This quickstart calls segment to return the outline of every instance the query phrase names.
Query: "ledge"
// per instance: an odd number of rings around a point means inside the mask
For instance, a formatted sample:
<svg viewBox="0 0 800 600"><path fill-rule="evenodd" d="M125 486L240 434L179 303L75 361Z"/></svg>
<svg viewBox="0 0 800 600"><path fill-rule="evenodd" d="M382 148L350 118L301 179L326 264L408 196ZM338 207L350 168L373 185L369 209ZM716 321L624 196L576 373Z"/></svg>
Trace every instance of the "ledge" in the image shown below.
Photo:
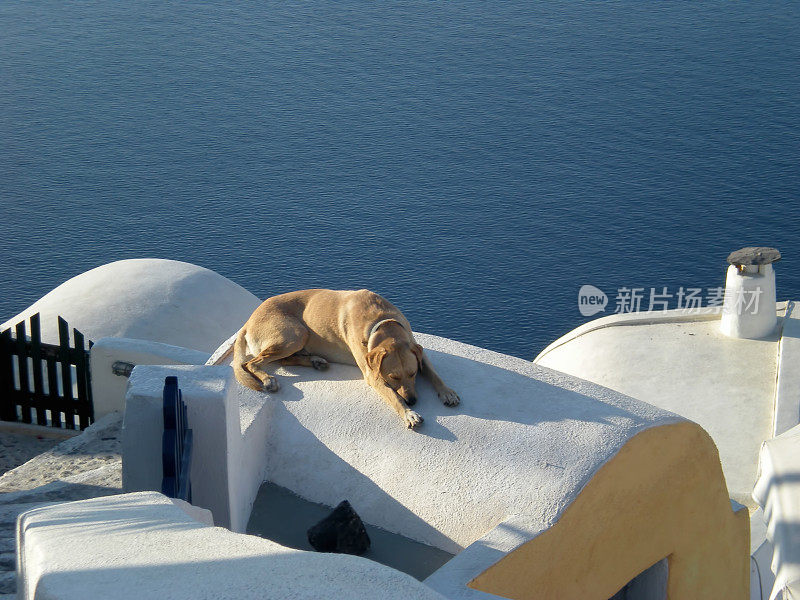
<svg viewBox="0 0 800 600"><path fill-rule="evenodd" d="M441 596L408 575L356 556L312 553L289 549L270 541L209 526L191 517L205 518L203 513L151 491L61 504L35 509L22 514L18 521L19 571L19 598L26 600L85 600L88 591L92 597L125 600L148 598L194 599L200 596L211 599L267 600L335 598L345 600L376 598L391 600L443 600Z"/></svg>

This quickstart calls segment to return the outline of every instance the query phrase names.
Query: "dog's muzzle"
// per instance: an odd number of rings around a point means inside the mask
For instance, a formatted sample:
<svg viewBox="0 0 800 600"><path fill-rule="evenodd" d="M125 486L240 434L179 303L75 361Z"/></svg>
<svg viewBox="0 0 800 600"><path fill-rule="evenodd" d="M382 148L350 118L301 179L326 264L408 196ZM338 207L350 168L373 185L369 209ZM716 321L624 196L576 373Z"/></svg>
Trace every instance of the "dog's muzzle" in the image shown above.
<svg viewBox="0 0 800 600"><path fill-rule="evenodd" d="M417 397L415 394L411 394L407 393L401 388L397 393L403 398L407 405L412 406L417 403Z"/></svg>

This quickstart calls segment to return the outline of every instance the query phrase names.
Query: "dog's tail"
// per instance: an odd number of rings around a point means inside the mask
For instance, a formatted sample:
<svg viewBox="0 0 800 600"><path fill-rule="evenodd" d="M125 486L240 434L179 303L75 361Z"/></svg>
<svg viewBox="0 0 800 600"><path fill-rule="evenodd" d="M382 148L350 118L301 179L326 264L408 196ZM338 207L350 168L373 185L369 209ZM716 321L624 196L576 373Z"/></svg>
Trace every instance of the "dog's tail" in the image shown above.
<svg viewBox="0 0 800 600"><path fill-rule="evenodd" d="M251 389L258 391L263 391L263 384L251 373L246 370L243 365L246 360L247 352L247 343L245 337L245 328L243 327L239 332L233 346L233 356L232 365L236 379L243 385Z"/></svg>

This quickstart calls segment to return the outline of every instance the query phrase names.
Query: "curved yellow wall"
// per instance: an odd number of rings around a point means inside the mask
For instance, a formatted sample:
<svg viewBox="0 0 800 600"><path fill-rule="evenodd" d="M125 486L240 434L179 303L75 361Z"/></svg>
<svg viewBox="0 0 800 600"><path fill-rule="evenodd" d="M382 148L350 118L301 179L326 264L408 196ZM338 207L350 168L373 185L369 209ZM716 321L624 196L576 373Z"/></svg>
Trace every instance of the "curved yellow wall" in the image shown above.
<svg viewBox="0 0 800 600"><path fill-rule="evenodd" d="M636 435L598 471L553 527L510 553L469 583L472 588L512 599L607 600L638 574L666 556L669 563L668 600L710 599L745 600L749 599L749 516L746 510L732 511L716 448L708 433L690 421L647 429Z"/></svg>

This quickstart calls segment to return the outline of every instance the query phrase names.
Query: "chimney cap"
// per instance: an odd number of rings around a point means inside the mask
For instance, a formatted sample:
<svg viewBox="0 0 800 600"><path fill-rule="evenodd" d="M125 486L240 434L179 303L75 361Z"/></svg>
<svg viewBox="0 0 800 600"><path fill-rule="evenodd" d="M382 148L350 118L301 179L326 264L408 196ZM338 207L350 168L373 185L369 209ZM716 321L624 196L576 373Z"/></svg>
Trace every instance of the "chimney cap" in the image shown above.
<svg viewBox="0 0 800 600"><path fill-rule="evenodd" d="M745 247L731 253L727 258L727 262L732 265L740 266L761 265L769 264L781 260L781 253L776 248L768 247Z"/></svg>

